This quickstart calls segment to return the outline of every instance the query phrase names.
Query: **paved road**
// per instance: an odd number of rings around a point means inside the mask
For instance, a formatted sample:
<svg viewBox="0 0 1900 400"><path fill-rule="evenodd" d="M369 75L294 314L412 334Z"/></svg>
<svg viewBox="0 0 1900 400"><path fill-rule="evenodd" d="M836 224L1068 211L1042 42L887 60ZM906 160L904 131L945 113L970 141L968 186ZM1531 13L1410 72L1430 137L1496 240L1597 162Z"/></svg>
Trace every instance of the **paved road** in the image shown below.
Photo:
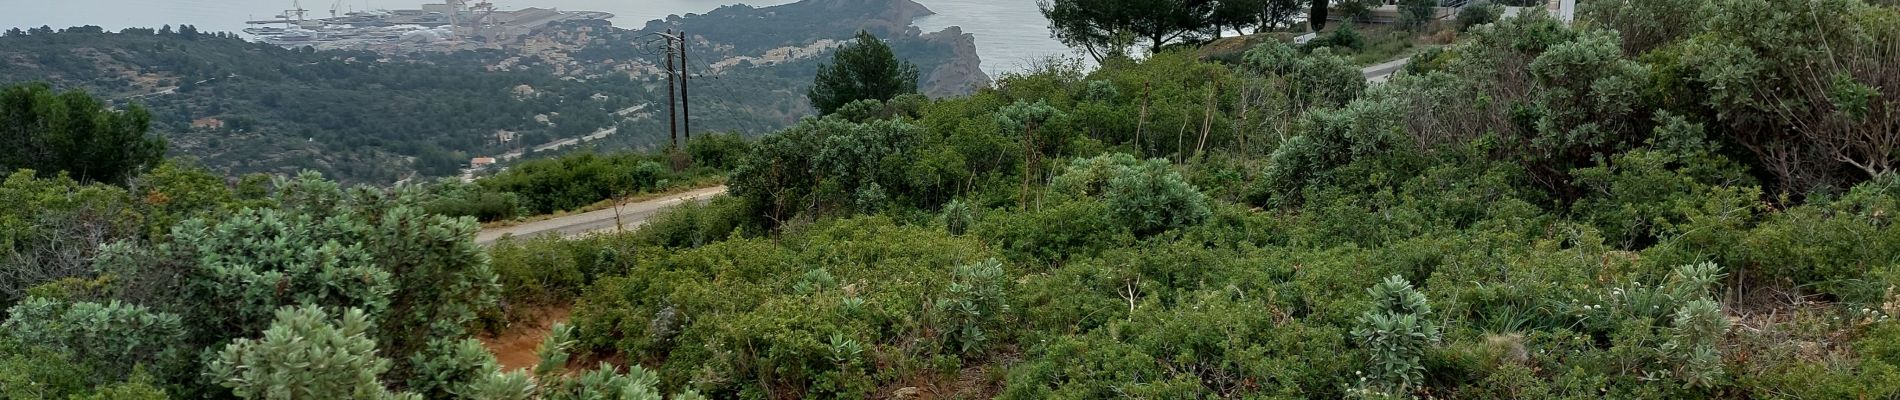
<svg viewBox="0 0 1900 400"><path fill-rule="evenodd" d="M647 219L672 206L691 201L703 201L726 193L726 186L720 186L671 195L657 199L624 205L618 208L618 223L615 209L611 208L501 228L484 230L478 234L477 243L489 246L504 237L527 237L543 235L559 235L565 237L574 237L594 233L617 231L622 225L627 229L633 229L643 224Z"/></svg>
<svg viewBox="0 0 1900 400"><path fill-rule="evenodd" d="M1382 83L1389 79L1391 75L1395 74L1409 63L1411 57L1407 57L1376 65L1362 69L1362 73L1369 83L1377 84Z"/></svg>

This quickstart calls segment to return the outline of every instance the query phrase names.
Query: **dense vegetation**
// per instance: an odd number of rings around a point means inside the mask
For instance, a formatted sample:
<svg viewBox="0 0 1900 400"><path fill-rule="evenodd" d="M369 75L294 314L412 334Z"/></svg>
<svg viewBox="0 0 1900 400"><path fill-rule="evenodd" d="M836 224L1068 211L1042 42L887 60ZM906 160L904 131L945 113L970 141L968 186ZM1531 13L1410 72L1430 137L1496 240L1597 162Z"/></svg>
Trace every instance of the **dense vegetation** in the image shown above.
<svg viewBox="0 0 1900 400"><path fill-rule="evenodd" d="M1890 343L1900 338L1896 230L1887 217L1900 197L1893 174L1863 167L1899 158L1878 139L1816 141L1885 124L1893 93L1882 68L1854 60L1888 57L1895 9L1846 1L1813 8L1722 0L1690 5L1707 24L1638 49L1613 19L1680 9L1591 5L1589 23L1573 28L1538 16L1472 24L1456 44L1430 53L1392 82L1368 87L1333 51L1266 44L1232 65L1210 64L1173 52L1084 73L1059 67L1003 79L997 89L961 99L862 106L766 137L732 175L733 198L676 211L635 234L574 241L505 244L496 254L559 254L571 264L557 288L532 295L544 305L577 301L574 319L584 350L658 369L662 385L739 398L900 396L1039 398L1250 398L1428 397L1447 398L1880 398L1900 395ZM1856 100L1800 99L1775 82L1800 81L1802 73L1836 77L1828 93ZM1804 64L1786 54L1830 54L1839 64Z"/></svg>
<svg viewBox="0 0 1900 400"><path fill-rule="evenodd" d="M430 200L424 205L429 211L454 216L473 216L484 222L578 210L602 201L713 183L736 164L736 159L748 151L750 144L739 133L698 135L688 142L684 152L673 155L625 152L604 154L583 152L551 158L521 162L502 172L468 183L450 177L425 188Z"/></svg>
<svg viewBox="0 0 1900 400"><path fill-rule="evenodd" d="M116 34L78 28L0 39L0 53L32 56L0 64L0 80L12 82L46 80L64 88L87 90L120 102L143 104L151 113L154 130L171 139L178 154L194 155L226 173L288 173L313 168L356 182L393 183L413 172L428 176L452 176L473 157L498 154L531 144L584 135L614 124L608 113L646 102L645 89L627 79L580 82L565 80L546 71L493 72L450 56L422 57L420 62L397 62L375 53L290 50L223 35L190 35L134 29ZM509 143L498 140L497 131L513 131L517 136ZM193 124L206 119L219 120L216 125ZM517 92L524 84L532 92Z"/></svg>
<svg viewBox="0 0 1900 400"><path fill-rule="evenodd" d="M1589 2L1584 21L1571 27L1537 13L1474 26L1386 83L1371 85L1334 50L1265 43L1235 62L1209 62L1182 51L1111 61L1091 72L1055 63L965 98L859 101L745 146L727 138L700 145L709 163L731 166L731 196L661 214L638 232L573 240L506 241L485 252L471 243L474 222L423 212L430 195L415 189L344 189L312 175L228 184L201 170L168 162L117 187L17 172L0 188L5 247L7 310L0 336L0 390L12 397L266 397L308 390L355 397L572 398L904 398L1900 398L1900 238L1895 76L1900 14L1891 4L1825 0L1813 7L1781 0L1679 0L1670 4ZM533 369L503 373L470 335L569 305L572 324L554 326Z"/></svg>
<svg viewBox="0 0 1900 400"><path fill-rule="evenodd" d="M144 109L135 107L122 111L111 110L83 92L56 94L44 85L26 85L0 88L0 170L29 169L68 171L71 175L83 181L122 183L132 175L158 163L164 157L165 143L163 139L147 135L149 116Z"/></svg>

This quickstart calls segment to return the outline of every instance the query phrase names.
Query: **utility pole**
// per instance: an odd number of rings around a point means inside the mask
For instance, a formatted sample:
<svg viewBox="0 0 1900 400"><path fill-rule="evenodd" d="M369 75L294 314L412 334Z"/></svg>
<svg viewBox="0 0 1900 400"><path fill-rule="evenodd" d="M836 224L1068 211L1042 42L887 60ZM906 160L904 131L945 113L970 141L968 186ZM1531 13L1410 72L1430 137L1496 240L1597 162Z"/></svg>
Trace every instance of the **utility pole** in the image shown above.
<svg viewBox="0 0 1900 400"><path fill-rule="evenodd" d="M672 148L676 150L679 148L679 119L677 109L678 102L675 97L678 81L674 63L675 52L673 44L675 40L672 30L668 28L667 33L668 45L666 51L666 59L667 77L669 84L668 100L669 122L671 132Z"/></svg>
<svg viewBox="0 0 1900 400"><path fill-rule="evenodd" d="M690 102L690 97L688 93L690 73L686 71L689 67L687 60L687 48L688 44L686 40L689 36L682 30L678 35L677 39L680 62L680 74L678 78L680 83L683 130L683 135L685 140L690 143L691 137Z"/></svg>

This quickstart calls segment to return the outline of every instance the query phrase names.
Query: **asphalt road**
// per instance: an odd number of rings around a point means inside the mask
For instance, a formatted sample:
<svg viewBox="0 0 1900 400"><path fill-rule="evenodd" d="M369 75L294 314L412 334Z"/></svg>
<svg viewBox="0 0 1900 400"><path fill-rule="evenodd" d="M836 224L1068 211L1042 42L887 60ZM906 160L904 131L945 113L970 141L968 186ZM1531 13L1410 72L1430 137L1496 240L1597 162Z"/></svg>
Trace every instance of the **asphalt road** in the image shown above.
<svg viewBox="0 0 1900 400"><path fill-rule="evenodd" d="M490 245L505 237L525 238L546 235L558 235L562 237L576 237L594 233L613 232L623 229L635 229L647 220L667 208L690 201L705 201L725 193L725 185L682 193L642 202L625 204L617 208L611 208L499 228L484 230L478 234L477 244Z"/></svg>
<svg viewBox="0 0 1900 400"><path fill-rule="evenodd" d="M1407 57L1372 66L1362 69L1362 73L1369 83L1377 84L1385 82L1392 75L1399 71L1409 63L1411 57Z"/></svg>

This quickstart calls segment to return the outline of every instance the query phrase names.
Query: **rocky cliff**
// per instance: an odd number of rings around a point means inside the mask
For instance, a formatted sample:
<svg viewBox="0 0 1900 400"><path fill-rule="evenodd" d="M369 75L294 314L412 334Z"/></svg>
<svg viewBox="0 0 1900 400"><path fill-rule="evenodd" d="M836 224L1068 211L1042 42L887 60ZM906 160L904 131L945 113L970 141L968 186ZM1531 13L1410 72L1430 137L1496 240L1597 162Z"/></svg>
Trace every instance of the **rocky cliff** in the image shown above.
<svg viewBox="0 0 1900 400"><path fill-rule="evenodd" d="M973 34L964 33L960 27L952 26L942 31L920 35L921 40L949 48L952 54L947 60L926 71L921 71L920 90L931 97L941 97L963 95L971 93L977 89L989 86L993 81L982 69Z"/></svg>

